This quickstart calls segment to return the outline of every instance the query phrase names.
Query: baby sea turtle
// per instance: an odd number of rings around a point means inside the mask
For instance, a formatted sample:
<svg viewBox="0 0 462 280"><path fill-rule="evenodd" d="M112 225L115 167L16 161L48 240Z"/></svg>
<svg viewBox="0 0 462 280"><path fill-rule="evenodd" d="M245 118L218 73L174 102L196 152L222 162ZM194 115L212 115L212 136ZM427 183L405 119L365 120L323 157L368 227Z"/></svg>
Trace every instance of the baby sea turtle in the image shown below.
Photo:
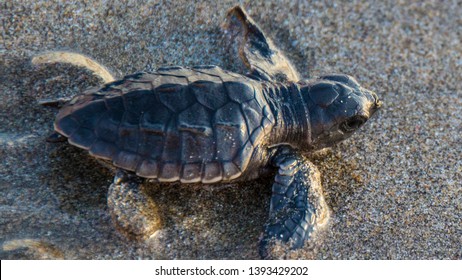
<svg viewBox="0 0 462 280"><path fill-rule="evenodd" d="M141 177L160 182L214 184L254 179L275 171L268 221L265 225L260 244L260 255L267 256L266 248L270 239L290 242L293 249L302 247L322 218L325 204L320 191L315 188L318 183L311 174L315 168L303 155L332 145L347 138L370 118L381 105L375 93L361 87L355 79L346 75L326 75L312 80L303 80L281 52L240 6L236 6L228 12L227 31L235 34L234 39L238 40L240 57L250 70L248 75L233 73L216 66L180 67L163 67L154 72L140 72L106 84L98 89L88 91L64 103L57 116L54 125L56 132L68 139L69 143L86 150L93 156L115 167L117 172L108 194L108 205L117 227L140 239L146 238L159 228L158 220L139 208L150 201L140 189ZM47 55L52 61L73 62L66 58L79 55L55 52ZM103 67L92 61L93 69L109 82L112 78ZM134 212L142 219L132 219ZM35 57L36 62L44 57Z"/></svg>

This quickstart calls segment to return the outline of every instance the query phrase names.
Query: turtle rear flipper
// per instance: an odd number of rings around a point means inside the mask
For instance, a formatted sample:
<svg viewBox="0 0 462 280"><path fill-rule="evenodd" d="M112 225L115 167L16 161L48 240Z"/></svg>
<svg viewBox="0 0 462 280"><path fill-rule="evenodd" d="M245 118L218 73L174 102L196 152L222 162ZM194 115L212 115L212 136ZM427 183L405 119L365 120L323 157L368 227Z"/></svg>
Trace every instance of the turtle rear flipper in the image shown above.
<svg viewBox="0 0 462 280"><path fill-rule="evenodd" d="M296 82L300 80L299 74L283 54L266 35L248 14L240 6L236 6L228 11L226 22L224 28L237 36L233 39L238 39L239 49L239 54L244 63L250 70L250 76L262 80L270 80L283 82L290 81Z"/></svg>
<svg viewBox="0 0 462 280"><path fill-rule="evenodd" d="M104 66L93 59L89 57L75 52L59 51L53 51L40 54L33 57L31 62L35 65L55 63L65 63L84 68L90 71L95 75L101 79L104 83L108 83L114 81L116 77Z"/></svg>
<svg viewBox="0 0 462 280"><path fill-rule="evenodd" d="M146 240L159 229L162 227L162 223L157 206L147 193L140 178L122 170L118 170L108 192L107 203L113 222L122 234L132 239L142 241Z"/></svg>

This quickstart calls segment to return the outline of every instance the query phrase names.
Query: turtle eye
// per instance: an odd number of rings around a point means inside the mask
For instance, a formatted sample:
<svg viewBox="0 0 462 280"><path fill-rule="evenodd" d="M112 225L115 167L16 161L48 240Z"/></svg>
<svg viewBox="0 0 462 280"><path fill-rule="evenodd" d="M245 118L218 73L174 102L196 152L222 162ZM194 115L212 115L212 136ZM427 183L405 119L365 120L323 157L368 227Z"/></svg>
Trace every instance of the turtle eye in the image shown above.
<svg viewBox="0 0 462 280"><path fill-rule="evenodd" d="M340 129L344 132L346 133L350 133L356 130L366 122L368 120L364 117L360 116L356 116L356 117L351 118L340 125Z"/></svg>

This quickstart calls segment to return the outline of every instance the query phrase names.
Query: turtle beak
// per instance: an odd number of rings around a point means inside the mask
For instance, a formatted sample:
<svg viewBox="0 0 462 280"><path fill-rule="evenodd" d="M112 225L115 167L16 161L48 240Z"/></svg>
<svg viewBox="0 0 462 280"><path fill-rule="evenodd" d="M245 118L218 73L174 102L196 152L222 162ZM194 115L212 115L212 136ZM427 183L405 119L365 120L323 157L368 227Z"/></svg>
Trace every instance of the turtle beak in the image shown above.
<svg viewBox="0 0 462 280"><path fill-rule="evenodd" d="M376 94L374 92L373 94L374 100L374 104L373 106L375 110L376 108L376 110L380 108L382 106L383 102L379 100Z"/></svg>
<svg viewBox="0 0 462 280"><path fill-rule="evenodd" d="M369 91L369 93L371 96L373 100L371 100L372 102L370 103L372 103L370 107L370 116L371 116L382 106L383 102L379 100L378 96L373 92L371 91Z"/></svg>

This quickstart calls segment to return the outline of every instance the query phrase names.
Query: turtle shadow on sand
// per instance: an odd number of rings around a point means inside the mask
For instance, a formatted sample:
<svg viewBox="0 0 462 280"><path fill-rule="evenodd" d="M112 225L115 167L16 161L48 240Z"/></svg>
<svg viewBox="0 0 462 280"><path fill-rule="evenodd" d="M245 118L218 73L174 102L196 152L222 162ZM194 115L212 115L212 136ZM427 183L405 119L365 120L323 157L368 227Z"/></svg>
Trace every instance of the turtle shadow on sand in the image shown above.
<svg viewBox="0 0 462 280"><path fill-rule="evenodd" d="M156 209L162 218L162 227L145 243L150 250L154 250L164 258L178 258L182 259L201 258L210 259L221 258L225 255L231 259L241 258L250 259L258 258L256 246L261 234L261 222L267 219L266 209L271 192L267 185L271 183L268 177L253 181L207 187L202 185L143 183L149 197L155 201ZM248 255L242 255L244 248L255 247L254 254Z"/></svg>
<svg viewBox="0 0 462 280"><path fill-rule="evenodd" d="M0 153L5 155L2 164L2 174L7 186L2 191L0 222L2 226L2 245L0 254L2 258L19 259L74 258L72 249L88 242L88 236L97 236L91 221L97 214L91 212L100 206L105 207L106 189L103 194L95 186L107 186L106 179L98 175L100 166L96 169L90 169L92 164L88 157L76 149L65 145L59 146L46 143L46 139L52 129L52 121L56 112L39 105L38 101L44 98L74 94L81 89L87 87L88 83L97 82L96 78L88 71L67 65L55 65L51 67L33 67L29 59L12 56L5 56L3 61L6 67L2 69L1 89L5 89L1 94L15 92L7 97L8 102L2 102L2 135ZM96 244L94 252L100 250ZM75 236L80 236L79 241Z"/></svg>
<svg viewBox="0 0 462 280"><path fill-rule="evenodd" d="M56 113L56 110L40 106L39 101L43 99L70 96L75 94L90 85L98 83L98 79L87 70L70 65L52 65L48 67L39 67L31 65L30 59L9 57L4 72L3 86L16 91L17 95L8 97L9 102L2 103L8 115L2 113L3 133L11 138L8 153L18 153L17 161L23 160L24 164L19 164L16 168L25 168L29 165L39 164L41 168L36 168L33 175L41 185L49 186L52 192L65 196L60 200L64 203L71 201L69 196L64 195L65 192L72 191L73 187L68 190L63 191L70 182L75 182L81 187L76 187L74 192L78 191L83 194L87 193L94 197L99 197L94 195L98 188L90 187L96 185L106 185L107 181L103 184L100 170L88 165L88 157L73 147L61 145L53 145L45 141L52 128L52 121ZM68 152L70 156L62 156ZM78 196L76 193L70 196ZM89 189L84 188L89 185Z"/></svg>
<svg viewBox="0 0 462 280"><path fill-rule="evenodd" d="M109 172L95 161L74 147L66 145L55 145L46 141L52 129L52 121L57 109L44 107L39 105L39 101L52 98L72 96L90 86L98 84L98 78L87 70L66 64L56 64L49 67L30 67L30 60L22 61L28 73L25 77L29 77L24 85L25 97L26 102L20 103L21 118L28 119L29 127L35 127L34 132L40 132L39 144L47 154L43 162L47 167L43 170L38 171L38 177L43 185L48 187L52 194L58 201L60 209L70 214L74 214L105 205ZM40 114L41 118L34 118L35 114Z"/></svg>

